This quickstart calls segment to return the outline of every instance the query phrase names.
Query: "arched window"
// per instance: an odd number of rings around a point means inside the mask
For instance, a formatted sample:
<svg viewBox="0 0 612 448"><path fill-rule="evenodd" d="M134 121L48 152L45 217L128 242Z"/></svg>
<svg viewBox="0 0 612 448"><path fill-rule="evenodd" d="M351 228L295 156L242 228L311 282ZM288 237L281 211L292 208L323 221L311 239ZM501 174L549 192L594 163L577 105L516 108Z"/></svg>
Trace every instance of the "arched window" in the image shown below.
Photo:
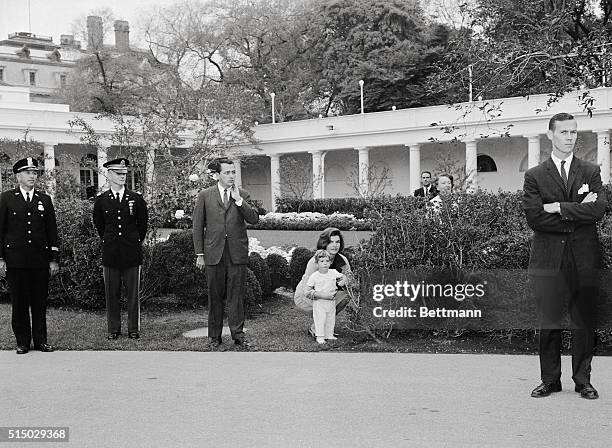
<svg viewBox="0 0 612 448"><path fill-rule="evenodd" d="M486 155L477 155L477 172L497 172L497 167L494 161L490 156Z"/></svg>
<svg viewBox="0 0 612 448"><path fill-rule="evenodd" d="M126 180L126 188L135 191L142 193L142 181L141 170L138 166L132 165L128 168L128 172Z"/></svg>
<svg viewBox="0 0 612 448"><path fill-rule="evenodd" d="M82 188L82 196L88 199L95 198L98 188L97 163L97 155L89 153L82 157L79 166L79 177Z"/></svg>

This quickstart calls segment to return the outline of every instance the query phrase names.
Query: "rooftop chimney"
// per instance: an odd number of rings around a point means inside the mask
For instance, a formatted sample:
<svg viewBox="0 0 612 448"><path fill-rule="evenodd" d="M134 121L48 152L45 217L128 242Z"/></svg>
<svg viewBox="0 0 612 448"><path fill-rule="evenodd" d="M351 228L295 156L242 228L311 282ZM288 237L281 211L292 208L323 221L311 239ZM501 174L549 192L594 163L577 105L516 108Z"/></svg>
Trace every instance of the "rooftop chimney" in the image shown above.
<svg viewBox="0 0 612 448"><path fill-rule="evenodd" d="M96 51L102 48L103 38L103 33L102 18L98 16L87 16L87 26L88 38L87 49L90 51Z"/></svg>
<svg viewBox="0 0 612 448"><path fill-rule="evenodd" d="M129 22L122 20L117 20L114 22L115 38L115 46L118 51L123 52L129 51Z"/></svg>

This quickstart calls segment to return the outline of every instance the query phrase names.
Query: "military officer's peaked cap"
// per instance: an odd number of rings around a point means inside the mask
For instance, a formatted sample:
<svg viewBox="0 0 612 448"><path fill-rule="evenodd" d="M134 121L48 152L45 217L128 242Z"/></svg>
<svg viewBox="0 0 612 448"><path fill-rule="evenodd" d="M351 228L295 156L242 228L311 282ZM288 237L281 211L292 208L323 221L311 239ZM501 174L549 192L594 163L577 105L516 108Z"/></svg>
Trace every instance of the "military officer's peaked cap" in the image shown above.
<svg viewBox="0 0 612 448"><path fill-rule="evenodd" d="M118 158L107 162L103 164L103 167L108 169L109 170L123 170L128 169L126 168L130 166L129 160L125 158Z"/></svg>
<svg viewBox="0 0 612 448"><path fill-rule="evenodd" d="M29 157L20 160L16 162L13 166L13 171L15 174L24 171L38 171L38 162L35 158Z"/></svg>

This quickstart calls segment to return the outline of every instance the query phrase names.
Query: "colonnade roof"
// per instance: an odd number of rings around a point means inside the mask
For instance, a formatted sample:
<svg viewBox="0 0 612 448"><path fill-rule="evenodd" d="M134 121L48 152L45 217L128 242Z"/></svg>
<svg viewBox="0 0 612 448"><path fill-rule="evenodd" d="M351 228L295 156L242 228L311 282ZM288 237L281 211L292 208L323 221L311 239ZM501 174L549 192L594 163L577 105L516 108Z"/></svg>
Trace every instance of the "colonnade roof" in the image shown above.
<svg viewBox="0 0 612 448"><path fill-rule="evenodd" d="M256 144L245 143L237 148L243 152L263 155L325 150L422 144L432 141L468 140L499 137L503 135L520 136L545 134L550 116L559 112L569 112L576 116L580 131L611 129L612 125L612 88L598 88L587 93L592 99L592 114L588 114L584 107L585 91L569 93L557 101L550 103L551 95L494 99L464 103L314 119L291 122L259 125L253 128ZM67 105L30 102L28 88L0 86L0 137L22 138L26 131L33 140L54 144L65 143L79 143L83 133L78 130L70 131L69 121L77 117L83 118L101 135L110 139L116 127L111 120L92 114L70 112ZM182 135L188 145L196 137L188 131Z"/></svg>
<svg viewBox="0 0 612 448"><path fill-rule="evenodd" d="M527 97L502 98L454 104L342 116L338 116L254 126L254 137L257 143L241 145L240 150L252 154L272 154L369 147L412 145L438 141L466 141L505 136L523 136L545 134L551 116L559 112L568 112L576 117L580 131L608 129L612 127L612 88L599 88L588 91L571 92L556 101L551 102L552 95L535 95ZM585 108L585 93L593 99L591 116Z"/></svg>

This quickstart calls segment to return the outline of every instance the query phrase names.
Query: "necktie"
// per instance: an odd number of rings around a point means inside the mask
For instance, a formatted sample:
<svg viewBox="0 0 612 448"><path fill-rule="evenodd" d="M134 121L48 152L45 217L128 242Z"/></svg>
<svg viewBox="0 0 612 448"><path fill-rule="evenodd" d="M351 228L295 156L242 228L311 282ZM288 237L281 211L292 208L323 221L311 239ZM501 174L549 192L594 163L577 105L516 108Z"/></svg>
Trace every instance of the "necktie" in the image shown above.
<svg viewBox="0 0 612 448"><path fill-rule="evenodd" d="M119 203L120 201L120 196L118 192L116 194L116 198Z"/></svg>
<svg viewBox="0 0 612 448"><path fill-rule="evenodd" d="M561 178L562 178L565 190L567 191L568 183L567 173L564 166L566 162L564 159L562 162L561 160Z"/></svg>
<svg viewBox="0 0 612 448"><path fill-rule="evenodd" d="M227 208L228 204L228 196L227 189L224 190L223 202L225 207Z"/></svg>
<svg viewBox="0 0 612 448"><path fill-rule="evenodd" d="M29 203L30 203L30 197L29 192L26 192L26 202Z"/></svg>

